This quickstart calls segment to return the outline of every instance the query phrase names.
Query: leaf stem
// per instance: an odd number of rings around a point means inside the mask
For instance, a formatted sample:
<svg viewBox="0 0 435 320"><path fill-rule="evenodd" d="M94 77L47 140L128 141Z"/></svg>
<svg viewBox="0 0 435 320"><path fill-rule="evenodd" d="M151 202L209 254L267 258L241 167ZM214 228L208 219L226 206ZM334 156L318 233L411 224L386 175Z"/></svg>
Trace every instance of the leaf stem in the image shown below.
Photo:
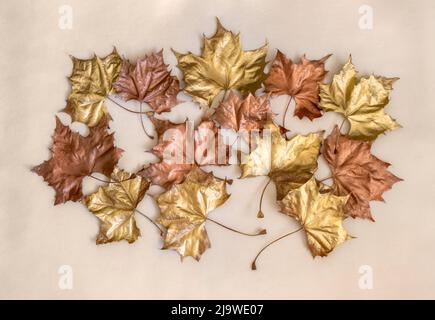
<svg viewBox="0 0 435 320"><path fill-rule="evenodd" d="M339 127L339 135L336 140L335 142L334 149L334 154L338 153L337 152L337 148L339 139L339 137L341 134L341 130L344 124L346 119L344 117Z"/></svg>
<svg viewBox="0 0 435 320"><path fill-rule="evenodd" d="M265 191L270 183L271 182L271 178L269 176L269 179L264 187L262 191L260 200L259 205L259 209L257 214L257 218L264 218L264 215L262 211L262 205L263 199L265 192Z"/></svg>
<svg viewBox="0 0 435 320"><path fill-rule="evenodd" d="M161 227L153 220L148 216L137 209L135 209L135 211L144 217L150 222L158 229L159 229L161 237L162 235L163 237L163 233L164 233Z"/></svg>
<svg viewBox="0 0 435 320"><path fill-rule="evenodd" d="M131 113L138 114L140 115L140 119L142 128L146 136L151 139L154 139L154 137L149 134L146 130L144 125L142 115L147 115L147 112L143 112L142 107L142 101L140 101L140 111L135 111L127 108L122 105L108 96L107 99L111 101L121 108Z"/></svg>
<svg viewBox="0 0 435 320"><path fill-rule="evenodd" d="M249 236L255 236L262 235L266 234L266 230L264 229L263 229L256 233L246 233L232 228L222 224L222 223L219 222L207 217L206 220L210 221L226 229L242 235Z"/></svg>
<svg viewBox="0 0 435 320"><path fill-rule="evenodd" d="M106 98L115 104L119 107L131 113L140 114L146 114L146 112L139 111L135 111L127 108L111 98L109 95L108 97Z"/></svg>
<svg viewBox="0 0 435 320"><path fill-rule="evenodd" d="M136 176L133 176L127 179L118 181L109 181L98 178L92 175L90 175L88 176L98 181L106 183L119 183L131 180L136 178Z"/></svg>
<svg viewBox="0 0 435 320"><path fill-rule="evenodd" d="M149 134L148 133L146 130L143 120L142 114L143 116L142 109L142 101L140 101L140 112L139 116L140 118L141 126L146 136L150 139L154 139L154 137Z"/></svg>
<svg viewBox="0 0 435 320"><path fill-rule="evenodd" d="M345 118L344 118L341 123L339 127L339 131L341 134L341 130L345 122Z"/></svg>
<svg viewBox="0 0 435 320"><path fill-rule="evenodd" d="M228 91L228 89L225 89L223 95L222 100L219 102L222 103L224 101L227 95Z"/></svg>
<svg viewBox="0 0 435 320"><path fill-rule="evenodd" d="M277 238L274 240L270 242L259 251L253 261L251 265L251 270L256 270L256 262L259 257L262 253L264 251L268 248L268 247L284 238L289 236L302 230L304 228L302 227L298 228L300 229L295 230Z"/></svg>
<svg viewBox="0 0 435 320"><path fill-rule="evenodd" d="M293 98L292 96L289 96L289 98L286 106L285 109L283 117L283 122L282 120L283 126L285 129L286 127L285 125L287 113L291 102Z"/></svg>
<svg viewBox="0 0 435 320"><path fill-rule="evenodd" d="M334 178L331 176L324 178L320 180L317 181L320 182L321 182Z"/></svg>

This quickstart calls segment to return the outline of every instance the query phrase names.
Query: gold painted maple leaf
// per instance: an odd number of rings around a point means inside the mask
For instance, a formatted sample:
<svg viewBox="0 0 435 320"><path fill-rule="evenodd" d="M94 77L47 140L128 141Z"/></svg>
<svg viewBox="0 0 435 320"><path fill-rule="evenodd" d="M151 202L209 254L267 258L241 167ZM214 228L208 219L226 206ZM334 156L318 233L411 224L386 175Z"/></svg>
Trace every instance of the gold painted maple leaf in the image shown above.
<svg viewBox="0 0 435 320"><path fill-rule="evenodd" d="M157 202L161 211L160 216L157 221L167 229L164 239L164 244L163 249L173 249L177 250L181 257L191 256L199 261L202 254L210 247L210 243L205 226L208 213L223 204L230 196L226 190L226 180L222 180L214 177L212 173L206 173L197 167L187 175L183 183L174 186L166 192L157 197Z"/></svg>
<svg viewBox="0 0 435 320"><path fill-rule="evenodd" d="M244 95L255 92L261 85L266 76L263 70L266 64L267 44L255 50L247 51L243 51L242 48L239 35L225 29L217 18L217 31L212 37L208 38L204 37L204 45L201 56L196 56L190 52L183 54L173 51L178 61L178 66L184 74L185 90L188 94L192 95L194 100L201 103L212 104L214 98L218 95L221 90L237 89Z"/></svg>
<svg viewBox="0 0 435 320"><path fill-rule="evenodd" d="M311 133L307 135L297 135L288 140L281 136L280 128L273 123L270 122L265 125L265 130L269 130L270 134L270 140L265 138L260 139L257 146L249 155L241 166L242 173L241 178L252 176L269 176L275 183L277 187L277 199L280 200L292 189L296 188L303 184L312 177L317 168L317 159L320 151L321 141L323 133Z"/></svg>
<svg viewBox="0 0 435 320"><path fill-rule="evenodd" d="M361 78L357 84L357 72L349 57L349 60L343 67L339 74L335 75L330 84L320 84L320 101L319 106L326 111L335 111L343 114L350 123L350 130L348 135L353 139L367 141L376 139L379 134L401 127L397 122L384 112L384 108L388 103L393 83L399 78L389 78L371 75L367 78Z"/></svg>
<svg viewBox="0 0 435 320"><path fill-rule="evenodd" d="M101 221L99 233L96 240L96 244L103 244L108 242L125 240L132 244L140 235L140 231L137 226L134 216L136 208L139 203L143 198L149 186L149 182L146 179L139 176L135 176L116 167L111 176L110 184L99 188L98 191L85 197L83 202L93 214L95 214Z"/></svg>
<svg viewBox="0 0 435 320"><path fill-rule="evenodd" d="M298 188L290 191L279 203L281 207L281 211L285 214L296 219L301 225L306 233L308 245L313 256L326 256L338 245L351 238L343 227L344 208L349 196L337 196L329 192L321 192L315 179L312 178Z"/></svg>
<svg viewBox="0 0 435 320"><path fill-rule="evenodd" d="M104 100L112 91L112 84L116 79L120 71L122 60L114 47L112 53L103 58L96 56L90 59L79 59L72 56L73 66L73 70L69 79L71 84L72 90L67 100L67 106L63 111L67 113L71 116L73 121L78 121L86 124L90 127L97 125L100 120L105 116L110 116L104 104Z"/></svg>

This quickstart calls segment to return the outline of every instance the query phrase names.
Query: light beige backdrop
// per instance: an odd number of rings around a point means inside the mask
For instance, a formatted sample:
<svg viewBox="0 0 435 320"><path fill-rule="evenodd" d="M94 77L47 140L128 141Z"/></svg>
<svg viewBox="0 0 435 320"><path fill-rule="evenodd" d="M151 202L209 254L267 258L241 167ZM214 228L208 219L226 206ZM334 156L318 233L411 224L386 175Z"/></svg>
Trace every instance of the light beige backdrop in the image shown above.
<svg viewBox="0 0 435 320"><path fill-rule="evenodd" d="M435 216L433 200L435 195L434 104L434 40L435 2L428 1L320 1L247 0L241 1L170 0L148 1L80 1L76 0L46 1L5 0L0 2L0 146L0 298L254 298L435 298ZM48 158L55 115L64 105L69 89L67 78L71 70L70 54L82 58L109 53L115 44L121 54L132 60L154 50L164 48L167 61L178 75L170 48L199 53L202 34L213 35L216 15L229 30L240 31L244 49L254 49L268 40L270 47L269 59L273 59L276 47L294 59L305 53L314 60L333 52L327 64L330 75L337 72L350 53L360 73L399 76L387 111L405 127L381 137L374 143L373 154L392 164L391 171L405 180L385 194L386 203L371 203L376 223L349 219L345 226L356 238L340 246L327 258L311 258L302 232L275 244L259 259L257 272L250 271L251 260L263 243L297 227L295 223L277 211L274 187L267 189L264 204L265 220L255 219L259 195L266 179L262 177L235 182L229 189L232 195L227 203L212 213L213 219L250 232L261 226L268 228L268 236L253 238L240 236L211 224L207 227L212 244L199 263L189 258L182 263L176 252L159 250L161 242L155 228L141 217L137 218L143 236L134 244L120 243L98 246L94 242L98 227L98 220L77 202L53 206L54 192L30 168ZM154 158L143 151L153 145L145 139L136 116L124 112L109 102L117 144L126 150L119 165L129 170L135 170ZM288 123L292 132L306 132L323 128L328 131L341 119L332 113L312 123L292 118ZM361 5L370 5L373 10L373 29L366 30L359 27ZM64 265L72 267L73 285L71 290L61 290L59 269ZM59 28L61 5L70 5L73 13L72 30ZM362 266L369 266L373 274L373 289L360 289ZM186 102L167 117L182 120L180 109L194 115L198 112L192 103ZM152 200L147 196L139 208L154 217L158 214ZM285 99L273 100L273 109L281 116ZM237 167L215 171L220 175L238 176ZM95 191L96 183L87 179L84 186L87 192ZM329 173L322 163L319 177Z"/></svg>

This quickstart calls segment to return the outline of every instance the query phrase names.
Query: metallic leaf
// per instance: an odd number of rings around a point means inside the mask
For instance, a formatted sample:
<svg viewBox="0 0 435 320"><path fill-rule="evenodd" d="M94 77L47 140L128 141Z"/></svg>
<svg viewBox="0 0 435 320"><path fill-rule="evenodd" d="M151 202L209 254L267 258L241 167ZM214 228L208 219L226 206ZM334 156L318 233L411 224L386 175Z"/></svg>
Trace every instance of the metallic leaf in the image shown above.
<svg viewBox="0 0 435 320"><path fill-rule="evenodd" d="M322 80L327 72L325 69L325 61L331 56L328 55L319 60L310 60L305 58L305 55L301 57L301 61L298 65L285 56L282 52L278 50L265 83L265 90L275 96L286 94L294 98L296 103L294 115L301 119L305 116L312 120L321 116L320 108L318 108L319 98L319 87L318 82Z"/></svg>
<svg viewBox="0 0 435 320"><path fill-rule="evenodd" d="M245 99L241 99L238 95L233 92L231 92L227 98L219 105L214 116L214 120L218 122L222 128L231 129L238 131L250 132L252 130L261 130L264 126L267 120L270 110L269 95L264 95L259 97L249 94Z"/></svg>
<svg viewBox="0 0 435 320"><path fill-rule="evenodd" d="M159 185L166 189L171 187L174 184L178 184L183 182L187 174L193 169L193 164L180 164L167 162L163 160L163 161L156 163L151 163L148 167L144 168L136 173L139 175L150 179L153 184Z"/></svg>
<svg viewBox="0 0 435 320"><path fill-rule="evenodd" d="M123 61L119 77L113 86L123 99L127 101L132 99L148 103L155 112L159 113L168 111L178 103L177 99L177 95L179 91L179 82L177 78L171 75L163 59L163 49L157 53L150 54L139 60L133 65L127 60Z"/></svg>
<svg viewBox="0 0 435 320"><path fill-rule="evenodd" d="M261 176L268 175L277 184L277 199L280 200L292 189L296 188L303 184L312 177L317 168L317 160L321 145L322 133L311 133L307 135L297 135L288 140L282 137L279 127L272 123L268 123L264 128L270 130L271 135L270 140L263 138L258 142L258 146L250 154L245 162L241 164L242 174L242 178L253 176Z"/></svg>
<svg viewBox="0 0 435 320"><path fill-rule="evenodd" d="M117 241L125 240L132 244L140 235L140 231L137 226L134 215L137 206L144 196L149 186L149 182L145 179L139 176L135 176L125 171L115 168L111 176L111 182L105 186L99 188L97 192L87 196L83 201L90 211L98 217L101 221L99 233L96 240L96 244L102 244Z"/></svg>
<svg viewBox="0 0 435 320"><path fill-rule="evenodd" d="M350 198L345 207L345 214L354 217L369 219L374 221L370 211L369 201L374 200L383 201L382 194L387 190L391 189L394 183L402 180L391 173L386 169L391 165L379 159L371 154L371 143L362 141L358 141L350 139L340 133L337 125L330 135L325 139L324 150L324 157L330 166L334 183L333 188L335 194L343 196L349 194Z"/></svg>
<svg viewBox="0 0 435 320"><path fill-rule="evenodd" d="M198 102L211 105L214 98L218 95L221 90L236 89L240 91L243 95L250 93L254 93L258 89L265 78L264 69L266 64L267 44L258 49L249 51L243 51L242 48L239 35L225 29L217 19L217 31L212 37L208 38L204 37L204 44L201 57L190 53L183 54L173 51L178 61L178 67L183 71L185 86L184 90L192 96Z"/></svg>
<svg viewBox="0 0 435 320"><path fill-rule="evenodd" d="M353 139L369 141L376 139L378 135L383 133L400 127L400 125L388 115L384 112L384 108L388 103L393 83L399 78L388 78L372 75L367 78L361 78L357 84L357 72L350 58L349 60L343 67L340 73L334 76L331 84L320 84L320 101L319 106L326 111L335 111L343 114L350 123L350 130L348 135Z"/></svg>
<svg viewBox="0 0 435 320"><path fill-rule="evenodd" d="M181 184L175 185L168 191L158 196L157 201L161 211L160 216L157 221L167 229L164 239L164 249L172 249L177 250L181 257L191 256L197 260L199 260L201 256L210 246L210 242L205 228L205 224L208 213L223 204L230 196L226 190L226 180L222 180L214 177L212 173L205 173L200 168L196 168L187 175L185 181Z"/></svg>
<svg viewBox="0 0 435 320"><path fill-rule="evenodd" d="M227 165L229 158L229 147L219 142L221 138L219 130L213 121L209 120L202 121L196 129L189 136L187 123L177 124L172 124L168 122L153 120L158 132L163 129L170 130L159 136L158 142L150 152L159 157L161 161L150 165L139 171L138 174L151 180L153 184L157 184L165 188L183 182L188 172L193 168L194 164L201 165ZM212 149L214 152L207 152ZM175 158L173 159L167 156Z"/></svg>
<svg viewBox="0 0 435 320"><path fill-rule="evenodd" d="M298 188L291 191L279 202L282 212L287 215L296 219L301 225L306 233L308 245L313 256L326 256L338 245L346 240L351 238L343 227L342 223L344 215L343 210L349 196L337 196L327 192L319 192L319 187L315 179L312 178Z"/></svg>
<svg viewBox="0 0 435 320"><path fill-rule="evenodd" d="M82 181L84 177L94 172L98 172L108 176L110 176L121 155L123 150L114 146L114 135L107 132L108 120L105 116L96 126L91 128L88 136L84 137L77 133L72 131L69 127L62 124L60 120L56 116L56 127L53 136L53 144L51 148L52 158L35 167L31 170L43 177L56 191L55 205L71 200L76 201L83 197L82 190Z"/></svg>
<svg viewBox="0 0 435 320"><path fill-rule="evenodd" d="M121 58L114 47L113 52L104 58L97 57L96 55L91 59L84 60L72 57L73 65L73 71L69 78L72 90L68 98L66 107L63 111L67 113L71 116L73 121L78 121L86 124L91 127L97 125L100 120L104 117L109 116L106 108L104 104L104 98L112 92L112 84L118 76L121 66Z"/></svg>

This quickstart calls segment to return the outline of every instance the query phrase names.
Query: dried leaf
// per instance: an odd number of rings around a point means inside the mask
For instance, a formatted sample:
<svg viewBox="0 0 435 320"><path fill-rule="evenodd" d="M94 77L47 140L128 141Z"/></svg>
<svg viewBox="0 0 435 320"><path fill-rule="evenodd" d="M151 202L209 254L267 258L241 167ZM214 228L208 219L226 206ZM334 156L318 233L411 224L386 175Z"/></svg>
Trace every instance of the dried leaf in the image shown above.
<svg viewBox="0 0 435 320"><path fill-rule="evenodd" d="M202 122L192 134L188 140L188 132L187 123L172 125L161 123L162 126L167 126L170 130L159 136L159 143L150 151L154 154L159 157L162 161L158 163L154 163L136 173L151 180L155 184L168 188L174 184L179 184L185 179L186 175L193 167L194 163L198 165L224 165L228 164L229 156L228 146L219 143L220 135L219 131L212 120L208 120Z"/></svg>
<svg viewBox="0 0 435 320"><path fill-rule="evenodd" d="M348 135L353 139L362 140L375 140L379 134L401 127L400 125L383 111L388 102L393 83L399 78L388 78L372 75L367 78L361 78L357 85L357 72L350 58L339 74L335 75L330 84L320 84L320 101L319 106L326 111L335 111L343 114L350 123L350 130Z"/></svg>
<svg viewBox="0 0 435 320"><path fill-rule="evenodd" d="M150 179L153 184L159 185L167 189L171 187L172 185L182 183L186 177L186 175L193 169L193 164L181 164L166 162L164 160L158 163L153 163L149 165L149 166L136 173L139 175Z"/></svg>
<svg viewBox="0 0 435 320"><path fill-rule="evenodd" d="M104 58L100 58L95 55L92 59L83 60L72 57L73 65L73 70L69 79L71 84L72 90L68 98L66 107L63 111L67 113L71 116L73 121L78 121L86 124L91 127L97 125L102 118L108 116L110 117L104 104L104 98L112 92L112 84L118 76L121 66L122 61L115 48L113 52Z"/></svg>
<svg viewBox="0 0 435 320"><path fill-rule="evenodd" d="M223 204L230 196L226 190L226 180L222 180L214 177L213 174L204 172L198 168L194 168L187 176L185 181L181 184L175 185L168 191L162 194L156 199L161 211L158 221L161 224L167 229L164 239L164 249L173 249L177 250L181 257L191 256L199 261L200 257L210 246L210 242L205 227L205 223L209 212Z"/></svg>
<svg viewBox="0 0 435 320"><path fill-rule="evenodd" d="M94 214L101 220L100 231L96 240L96 244L102 244L117 241L125 240L132 244L140 235L140 231L137 226L134 216L137 205L143 198L149 186L149 182L145 179L141 177L133 175L125 171L115 168L111 176L111 183L98 189L98 191L90 195L86 196L83 202L93 214Z"/></svg>
<svg viewBox="0 0 435 320"><path fill-rule="evenodd" d="M179 91L179 82L177 78L171 75L163 59L163 49L157 53L153 53L137 61L135 65L130 64L127 60L123 61L119 77L113 86L123 99L127 101L132 99L148 103L153 110L158 113L169 111L178 103L177 99L177 95Z"/></svg>
<svg viewBox="0 0 435 320"><path fill-rule="evenodd" d="M271 135L270 140L263 138L258 142L257 148L252 151L245 162L241 164L242 178L253 176L263 176L268 175L277 184L277 199L280 200L292 189L296 188L303 184L312 177L317 168L317 159L320 150L322 133L313 133L306 135L297 135L289 140L287 140L281 136L280 128L272 123L268 123L264 128L270 130Z"/></svg>
<svg viewBox="0 0 435 320"><path fill-rule="evenodd" d="M204 165L227 165L229 158L229 148L223 142L223 140L220 134L220 130L216 126L214 122L210 120L206 120L201 122L201 123L197 128L194 133L195 151L195 163L201 166Z"/></svg>
<svg viewBox="0 0 435 320"><path fill-rule="evenodd" d="M55 204L63 203L69 200L76 201L83 197L82 190L82 181L84 177L94 172L99 172L109 177L118 161L123 150L114 146L114 135L107 132L108 122L108 118L103 118L96 127L91 127L89 135L84 137L78 133L72 132L68 126L64 126L56 116L56 126L53 137L53 144L51 148L52 158L35 167L31 170L43 177L46 182L55 189L56 193Z"/></svg>
<svg viewBox="0 0 435 320"><path fill-rule="evenodd" d="M336 126L330 135L325 139L324 152L324 157L330 166L334 183L333 188L336 195L351 195L345 207L345 214L354 217L369 219L374 221L370 211L369 201L374 200L383 201L382 194L387 190L391 189L394 183L402 180L391 173L386 169L391 165L383 161L372 155L370 151L372 143L361 141L352 140L340 134L338 127Z"/></svg>
<svg viewBox="0 0 435 320"><path fill-rule="evenodd" d="M238 131L250 132L252 130L261 130L264 126L267 120L270 108L269 99L269 95L264 95L259 97L249 94L245 99L241 99L237 94L231 92L224 102L222 102L216 110L214 118L220 125L222 128L231 129Z"/></svg>
<svg viewBox="0 0 435 320"><path fill-rule="evenodd" d="M162 126L166 127L164 132L159 135L158 142L151 150L152 153L161 159L165 159L165 152L170 152L172 156L181 155L181 160L186 163L186 157L187 149L191 146L186 144L187 138L188 133L189 135L188 129L187 122L184 123L171 125L171 124L160 123ZM155 129L160 130L160 127ZM193 138L193 133L190 133L192 136ZM166 157L169 155L167 153Z"/></svg>
<svg viewBox="0 0 435 320"><path fill-rule="evenodd" d="M155 132L156 132L158 137L162 136L166 130L176 127L178 124L173 123L168 120L160 120L153 116L153 112L148 112L147 115L152 123L153 123Z"/></svg>
<svg viewBox="0 0 435 320"><path fill-rule="evenodd" d="M218 95L221 90L237 89L244 95L255 92L261 85L266 76L263 71L266 64L267 44L258 49L249 51L243 51L241 45L239 34L235 34L225 29L217 19L217 31L212 37L208 38L204 37L204 45L201 56L196 56L191 53L183 54L173 51L178 61L178 66L184 74L185 91L191 95L195 101L211 105L214 98Z"/></svg>
<svg viewBox="0 0 435 320"><path fill-rule="evenodd" d="M296 65L291 59L286 57L282 52L278 50L265 83L265 90L275 96L286 94L295 99L296 105L294 115L301 119L305 116L312 120L321 116L320 108L318 108L319 98L319 87L318 82L322 80L327 72L325 69L325 61L332 55L328 55L319 60L310 60L305 58L305 55L301 57L301 62Z"/></svg>
<svg viewBox="0 0 435 320"><path fill-rule="evenodd" d="M316 179L312 178L303 185L298 188L291 191L280 201L281 211L285 214L296 219L302 226L306 234L308 245L313 256L326 256L339 244L351 238L343 227L343 210L349 196L337 196L330 193L320 193Z"/></svg>

